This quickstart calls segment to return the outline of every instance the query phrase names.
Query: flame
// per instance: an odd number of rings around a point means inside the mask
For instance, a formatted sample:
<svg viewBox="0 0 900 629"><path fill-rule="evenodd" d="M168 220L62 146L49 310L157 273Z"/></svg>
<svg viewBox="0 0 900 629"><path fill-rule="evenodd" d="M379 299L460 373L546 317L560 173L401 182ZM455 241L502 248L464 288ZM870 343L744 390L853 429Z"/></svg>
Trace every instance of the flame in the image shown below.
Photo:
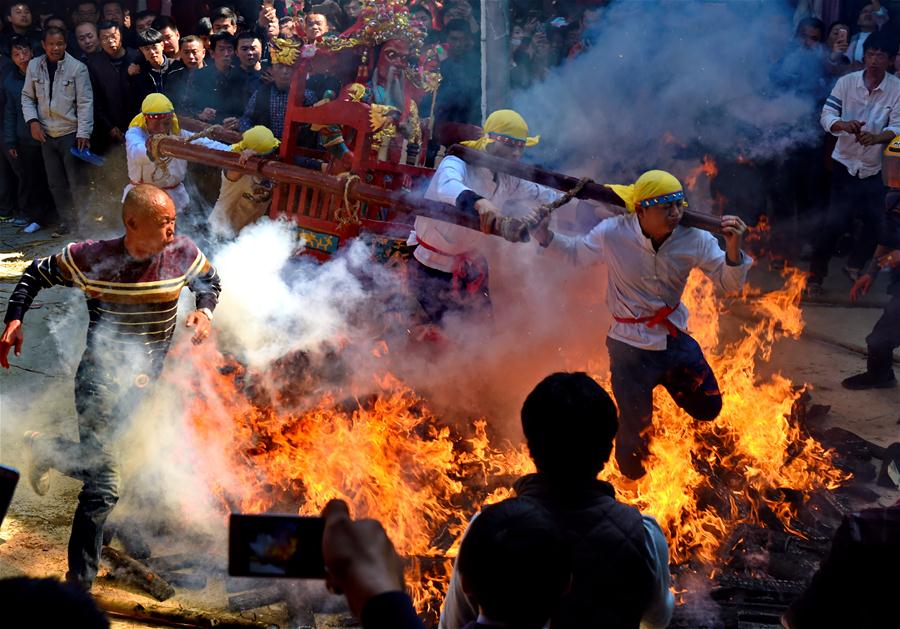
<svg viewBox="0 0 900 629"><path fill-rule="evenodd" d="M712 155L706 154L702 159L700 164L694 168L685 176L684 181L686 186L689 191L694 191L697 185L698 179L701 174L706 176L708 180L714 179L718 174L718 167Z"/></svg>
<svg viewBox="0 0 900 629"><path fill-rule="evenodd" d="M191 380L178 382L185 394L189 444L199 452L197 471L222 503L222 508L250 512L291 509L301 514L318 514L330 498L341 498L350 504L354 516L380 519L400 553L410 559L407 576L418 610L435 618L466 523L480 506L511 496L511 480L534 469L524 445L492 442L488 422L481 418L465 429L444 425L411 389L389 374L374 379L375 397L338 403L340 392L321 395L303 410L283 411L255 403L244 384L248 375L239 364L208 347L205 355L183 352L194 361ZM845 477L831 465L830 454L789 421L792 406L803 391L782 375L763 376L758 368L770 359L774 342L785 336L798 336L803 326L799 301L805 278L798 272L788 273L782 290L763 295L746 290L743 297L754 311L754 322L745 324L737 342L719 346L719 318L725 303L715 296L712 283L696 270L690 277L683 301L691 313L690 326L716 373L724 397L723 414L713 422L697 423L680 410L662 389L654 399L654 433L647 475L636 483L624 483L612 461L600 477L612 481L622 499L655 516L669 538L672 562L697 561L715 565L718 547L739 522L759 522L765 512L791 527L794 506L778 489L791 488L801 494L840 483ZM378 344L379 355L388 349Z"/></svg>

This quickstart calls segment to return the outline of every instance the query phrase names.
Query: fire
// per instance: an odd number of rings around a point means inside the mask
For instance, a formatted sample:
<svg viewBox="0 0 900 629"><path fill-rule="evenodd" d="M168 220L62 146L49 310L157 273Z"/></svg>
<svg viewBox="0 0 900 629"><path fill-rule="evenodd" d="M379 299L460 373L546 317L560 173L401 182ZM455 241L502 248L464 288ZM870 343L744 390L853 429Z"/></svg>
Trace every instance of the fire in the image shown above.
<svg viewBox="0 0 900 629"><path fill-rule="evenodd" d="M524 445L492 442L488 422L481 418L465 429L447 426L404 384L388 374L375 379L376 396L344 403L337 390L309 401L305 410L278 411L270 405L256 403L244 384L249 376L240 365L209 348L208 355L196 357L192 381L178 383L185 392L189 438L201 456L197 471L221 501L223 508L251 512L292 510L301 514L318 514L330 498L340 498L350 503L354 517L374 517L383 523L399 552L410 559L408 577L418 610L434 615L440 605L462 532L479 506L511 496L511 480L534 469ZM807 492L822 486L834 487L844 478L830 463L829 453L788 420L793 404L803 391L782 375L763 376L758 368L770 358L773 345L780 337L798 335L804 326L798 302L804 281L800 273L788 274L783 290L753 298L755 322L746 324L738 341L719 347L719 316L724 304L714 295L712 283L696 271L691 277L683 300L691 312L690 326L716 372L724 398L723 414L714 422L698 423L686 416L661 389L655 400L654 433L648 474L637 483L624 484L612 461L601 477L614 483L622 499L655 516L668 535L673 563L694 560L714 564L717 550L729 531L740 522L759 521L765 511L790 528L792 506L778 488Z"/></svg>
<svg viewBox="0 0 900 629"><path fill-rule="evenodd" d="M684 178L685 185L689 191L694 191L697 185L700 175L705 175L709 181L713 179L718 175L718 167L712 155L706 154L702 159L700 164L691 170Z"/></svg>

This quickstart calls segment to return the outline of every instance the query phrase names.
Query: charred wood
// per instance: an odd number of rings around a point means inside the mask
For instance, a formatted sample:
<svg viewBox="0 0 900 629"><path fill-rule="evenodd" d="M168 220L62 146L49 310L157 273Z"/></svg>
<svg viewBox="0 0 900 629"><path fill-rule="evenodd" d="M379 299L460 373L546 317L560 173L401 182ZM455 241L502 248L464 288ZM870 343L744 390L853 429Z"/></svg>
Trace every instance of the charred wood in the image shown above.
<svg viewBox="0 0 900 629"><path fill-rule="evenodd" d="M137 587L146 592L158 600L163 601L175 595L175 589L158 574L140 562L124 553L108 546L103 546L101 554L102 559L111 566L111 575L117 580Z"/></svg>
<svg viewBox="0 0 900 629"><path fill-rule="evenodd" d="M273 586L265 589L255 590L231 596L228 597L228 609L232 611L244 611L282 602L284 601L285 595L281 588L277 586Z"/></svg>
<svg viewBox="0 0 900 629"><path fill-rule="evenodd" d="M180 627L191 627L225 629L270 629L268 624L243 618L229 614L219 614L210 612L180 608L175 609L154 605L135 604L95 593L94 598L99 607L112 617L134 620L163 626Z"/></svg>

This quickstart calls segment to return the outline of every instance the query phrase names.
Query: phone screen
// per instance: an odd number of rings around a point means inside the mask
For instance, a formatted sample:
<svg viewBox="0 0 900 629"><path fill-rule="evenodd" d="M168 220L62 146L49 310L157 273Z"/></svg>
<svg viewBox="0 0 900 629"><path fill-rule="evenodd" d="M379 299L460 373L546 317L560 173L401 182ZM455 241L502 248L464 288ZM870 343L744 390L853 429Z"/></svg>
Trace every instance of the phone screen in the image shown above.
<svg viewBox="0 0 900 629"><path fill-rule="evenodd" d="M12 499L20 474L16 469L9 467L0 465L0 525L2 523Z"/></svg>
<svg viewBox="0 0 900 629"><path fill-rule="evenodd" d="M324 530L323 518L282 515L265 515L231 514L229 526L229 575L236 576L278 577L294 578L319 579L325 578L324 560L322 554L322 537Z"/></svg>

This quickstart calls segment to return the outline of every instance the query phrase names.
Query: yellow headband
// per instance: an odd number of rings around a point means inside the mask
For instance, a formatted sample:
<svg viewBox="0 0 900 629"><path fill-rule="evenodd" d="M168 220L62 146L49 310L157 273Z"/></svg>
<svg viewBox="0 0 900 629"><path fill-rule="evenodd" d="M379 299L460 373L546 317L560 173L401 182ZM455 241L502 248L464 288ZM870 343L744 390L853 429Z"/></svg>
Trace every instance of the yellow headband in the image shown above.
<svg viewBox="0 0 900 629"><path fill-rule="evenodd" d="M540 136L529 137L527 124L520 114L512 110L498 110L489 115L484 125L482 138L475 140L461 142L465 146L483 151L491 143L497 141L512 143L524 143L524 146L529 147L536 145L540 141Z"/></svg>
<svg viewBox="0 0 900 629"><path fill-rule="evenodd" d="M629 185L607 184L625 203L629 212L635 212L638 206L648 207L684 199L682 186L678 179L668 172L660 170L651 170L642 174L634 184Z"/></svg>
<svg viewBox="0 0 900 629"><path fill-rule="evenodd" d="M243 133L241 142L231 146L231 151L236 152L241 152L245 150L251 150L258 155L265 155L270 153L280 146L280 142L268 128L261 125L257 125L248 130Z"/></svg>
<svg viewBox="0 0 900 629"><path fill-rule="evenodd" d="M134 117L128 127L140 127L146 129L146 120L145 116L171 114L172 116L172 131L176 134L180 134L180 126L177 118L174 114L174 107L171 101L162 93L151 93L144 98L141 107L141 113Z"/></svg>

